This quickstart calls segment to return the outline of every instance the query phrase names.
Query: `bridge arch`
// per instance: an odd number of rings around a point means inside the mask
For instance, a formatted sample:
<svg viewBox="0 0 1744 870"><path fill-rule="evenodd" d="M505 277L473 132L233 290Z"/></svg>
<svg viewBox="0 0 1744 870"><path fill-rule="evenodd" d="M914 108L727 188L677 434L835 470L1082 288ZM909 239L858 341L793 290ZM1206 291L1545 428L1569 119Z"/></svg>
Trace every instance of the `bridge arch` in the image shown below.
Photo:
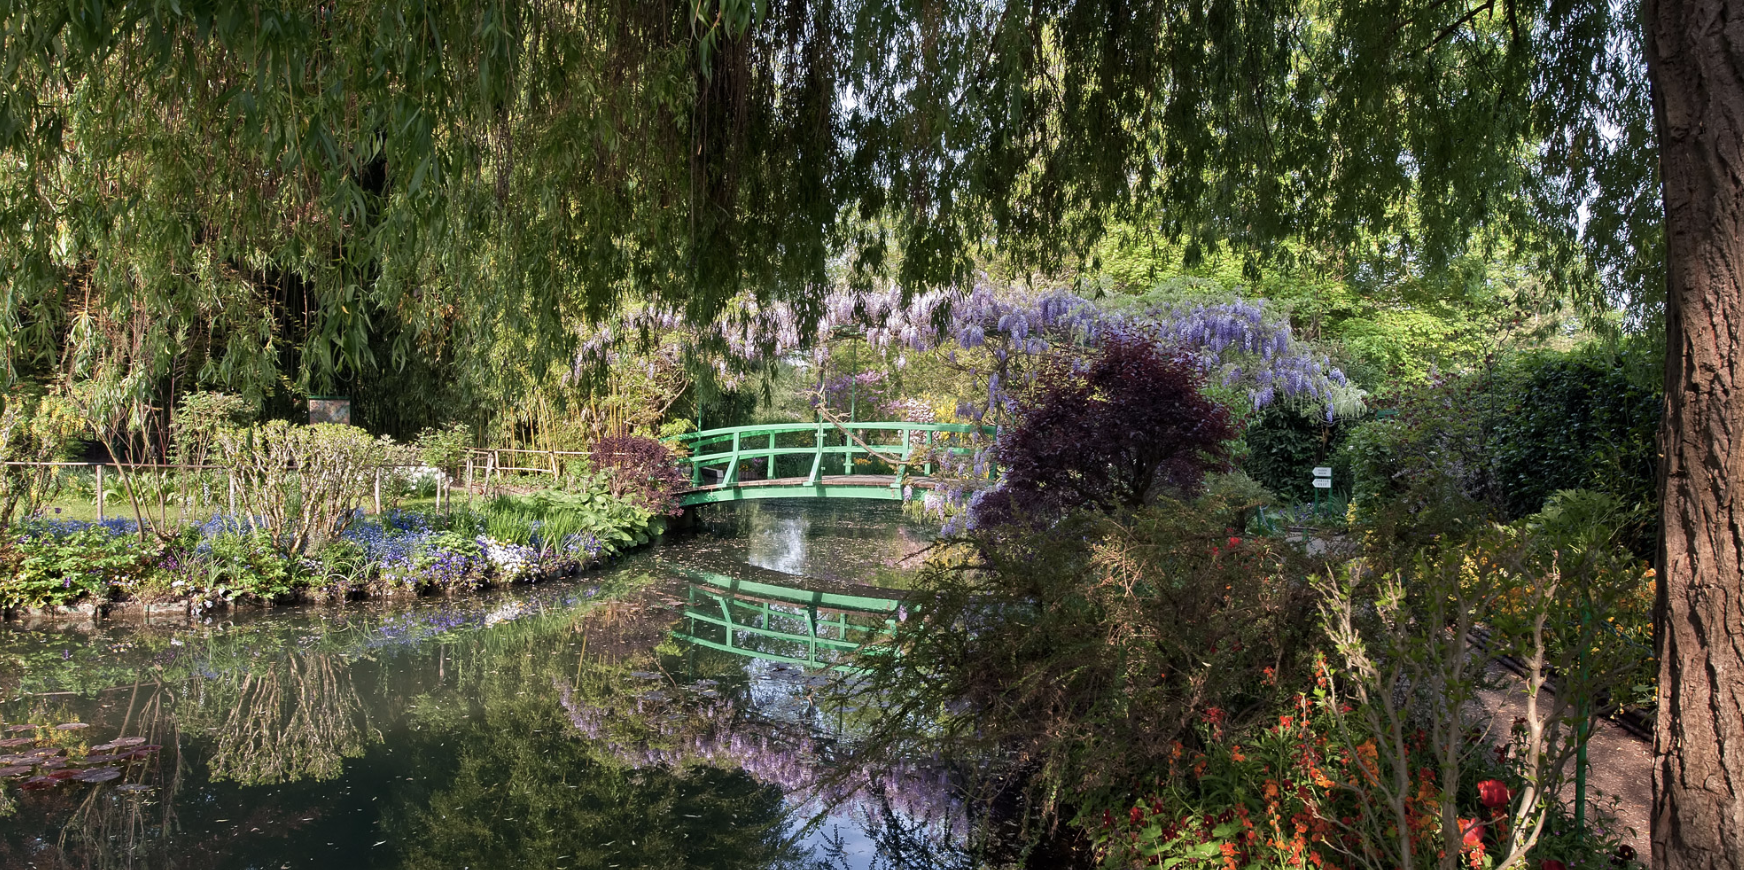
<svg viewBox="0 0 1744 870"><path fill-rule="evenodd" d="M832 498L906 500L916 491L936 486L934 461L947 454L965 456L974 451L978 440L992 437L994 427L969 424L878 422L774 424L712 429L671 438L690 453L681 460L690 473L692 487L677 494L681 507L769 498Z"/></svg>

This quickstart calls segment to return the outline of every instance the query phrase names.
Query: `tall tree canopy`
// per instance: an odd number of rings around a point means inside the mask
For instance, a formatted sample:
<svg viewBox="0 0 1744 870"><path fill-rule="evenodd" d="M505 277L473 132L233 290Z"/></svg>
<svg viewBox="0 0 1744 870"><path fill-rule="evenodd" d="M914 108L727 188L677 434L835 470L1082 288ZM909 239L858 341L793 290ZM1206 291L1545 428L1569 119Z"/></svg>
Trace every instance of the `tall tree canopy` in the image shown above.
<svg viewBox="0 0 1744 870"><path fill-rule="evenodd" d="M909 288L964 280L979 255L1046 268L1087 252L1111 218L1154 221L1193 255L1232 244L1261 260L1287 238L1333 259L1379 253L1433 267L1466 248L1476 228L1511 233L1574 287L1604 268L1629 298L1645 298L1654 234L1578 233L1583 206L1590 227L1653 223L1651 162L1639 154L1647 108L1631 10L1602 3L1302 2L1298 0L994 4L923 0L693 0L480 4L149 2L108 4L9 2L0 18L5 77L0 94L0 228L7 362L61 350L60 368L162 366L150 349L173 346L192 354L190 376L252 388L289 368L316 386L331 373L394 362L431 347L478 348L523 335L536 369L570 355L576 323L627 294L658 298L706 321L739 292L811 302L839 263L856 282L888 277ZM403 325L385 354L371 351L370 332L385 321Z"/></svg>
<svg viewBox="0 0 1744 870"><path fill-rule="evenodd" d="M1743 511L1735 490L1744 473L1740 263L1744 261L1744 26L1727 0L1283 0L588 0L463 4L226 0L8 1L0 5L0 339L6 373L52 372L143 388L172 376L259 391L290 370L307 388L339 373L450 352L460 367L488 368L510 346L538 372L573 355L577 323L629 297L676 306L703 323L744 294L816 310L825 282L891 280L908 289L962 281L980 256L1048 270L1083 254L1112 220L1153 222L1194 257L1214 246L1236 246L1258 266L1283 249L1350 263L1377 256L1431 270L1483 240L1505 239L1565 291L1627 305L1650 322L1663 301L1670 351L1666 453L1661 801L1655 862L1668 867L1744 867Z"/></svg>

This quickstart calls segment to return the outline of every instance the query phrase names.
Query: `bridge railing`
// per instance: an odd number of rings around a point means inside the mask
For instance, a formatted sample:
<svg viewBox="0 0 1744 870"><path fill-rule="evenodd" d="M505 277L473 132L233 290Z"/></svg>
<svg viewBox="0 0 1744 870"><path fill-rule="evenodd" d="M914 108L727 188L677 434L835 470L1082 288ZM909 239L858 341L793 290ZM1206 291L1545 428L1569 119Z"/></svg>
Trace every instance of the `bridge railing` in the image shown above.
<svg viewBox="0 0 1744 870"><path fill-rule="evenodd" d="M688 448L692 485L704 486L706 468L720 471L720 485L733 486L745 481L747 471L759 460L765 460L759 476L765 479L780 479L783 466L792 478L802 476L815 485L824 475L853 475L858 458L887 460L899 486L917 465L923 477L934 473L933 461L944 454L969 455L974 449L974 439L993 435L993 428L979 425L900 422L860 422L840 424L825 422L734 427L690 433L672 439Z"/></svg>
<svg viewBox="0 0 1744 870"><path fill-rule="evenodd" d="M884 654L901 612L902 596L897 591L885 596L843 594L743 580L679 567L678 572L689 577L684 628L673 632L679 639L716 650L813 668L854 671L853 656Z"/></svg>

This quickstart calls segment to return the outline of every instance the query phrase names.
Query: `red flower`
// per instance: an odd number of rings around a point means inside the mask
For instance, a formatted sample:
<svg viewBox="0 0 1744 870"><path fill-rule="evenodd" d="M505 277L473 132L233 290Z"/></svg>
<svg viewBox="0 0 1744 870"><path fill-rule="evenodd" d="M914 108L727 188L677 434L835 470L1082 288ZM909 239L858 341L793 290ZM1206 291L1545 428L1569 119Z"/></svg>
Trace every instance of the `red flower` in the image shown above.
<svg viewBox="0 0 1744 870"><path fill-rule="evenodd" d="M1546 859L1540 862L1539 870L1567 870L1565 863L1559 860L1551 859Z"/></svg>
<svg viewBox="0 0 1744 870"><path fill-rule="evenodd" d="M1141 809L1137 807L1130 808L1129 815L1130 821L1133 825L1137 825L1141 823L1143 819L1143 813Z"/></svg>
<svg viewBox="0 0 1744 870"><path fill-rule="evenodd" d="M1484 830L1484 825L1476 819L1458 819L1462 835L1463 847L1481 847Z"/></svg>
<svg viewBox="0 0 1744 870"><path fill-rule="evenodd" d="M1478 783L1477 787L1481 803L1488 808L1494 810L1506 806L1511 799L1510 791L1500 780L1490 779Z"/></svg>
<svg viewBox="0 0 1744 870"><path fill-rule="evenodd" d="M1228 538L1228 542L1229 546L1234 547L1240 545L1242 539L1233 536Z"/></svg>

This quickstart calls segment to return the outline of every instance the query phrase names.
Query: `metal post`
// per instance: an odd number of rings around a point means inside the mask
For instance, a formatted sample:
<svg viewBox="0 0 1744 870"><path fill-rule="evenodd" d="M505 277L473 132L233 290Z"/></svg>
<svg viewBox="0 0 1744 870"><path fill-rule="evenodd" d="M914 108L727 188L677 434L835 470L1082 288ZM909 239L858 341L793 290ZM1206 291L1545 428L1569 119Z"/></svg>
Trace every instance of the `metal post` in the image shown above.
<svg viewBox="0 0 1744 870"><path fill-rule="evenodd" d="M1576 674L1579 683L1575 688L1578 693L1577 710L1578 719L1575 782L1575 831L1585 831L1585 824L1588 758L1587 751L1591 723L1590 694L1587 678L1585 658L1590 642L1589 628L1591 620L1590 599L1583 600L1581 646L1577 659Z"/></svg>
<svg viewBox="0 0 1744 870"><path fill-rule="evenodd" d="M97 464L95 477L97 518L101 524L105 519L104 467L102 464Z"/></svg>

